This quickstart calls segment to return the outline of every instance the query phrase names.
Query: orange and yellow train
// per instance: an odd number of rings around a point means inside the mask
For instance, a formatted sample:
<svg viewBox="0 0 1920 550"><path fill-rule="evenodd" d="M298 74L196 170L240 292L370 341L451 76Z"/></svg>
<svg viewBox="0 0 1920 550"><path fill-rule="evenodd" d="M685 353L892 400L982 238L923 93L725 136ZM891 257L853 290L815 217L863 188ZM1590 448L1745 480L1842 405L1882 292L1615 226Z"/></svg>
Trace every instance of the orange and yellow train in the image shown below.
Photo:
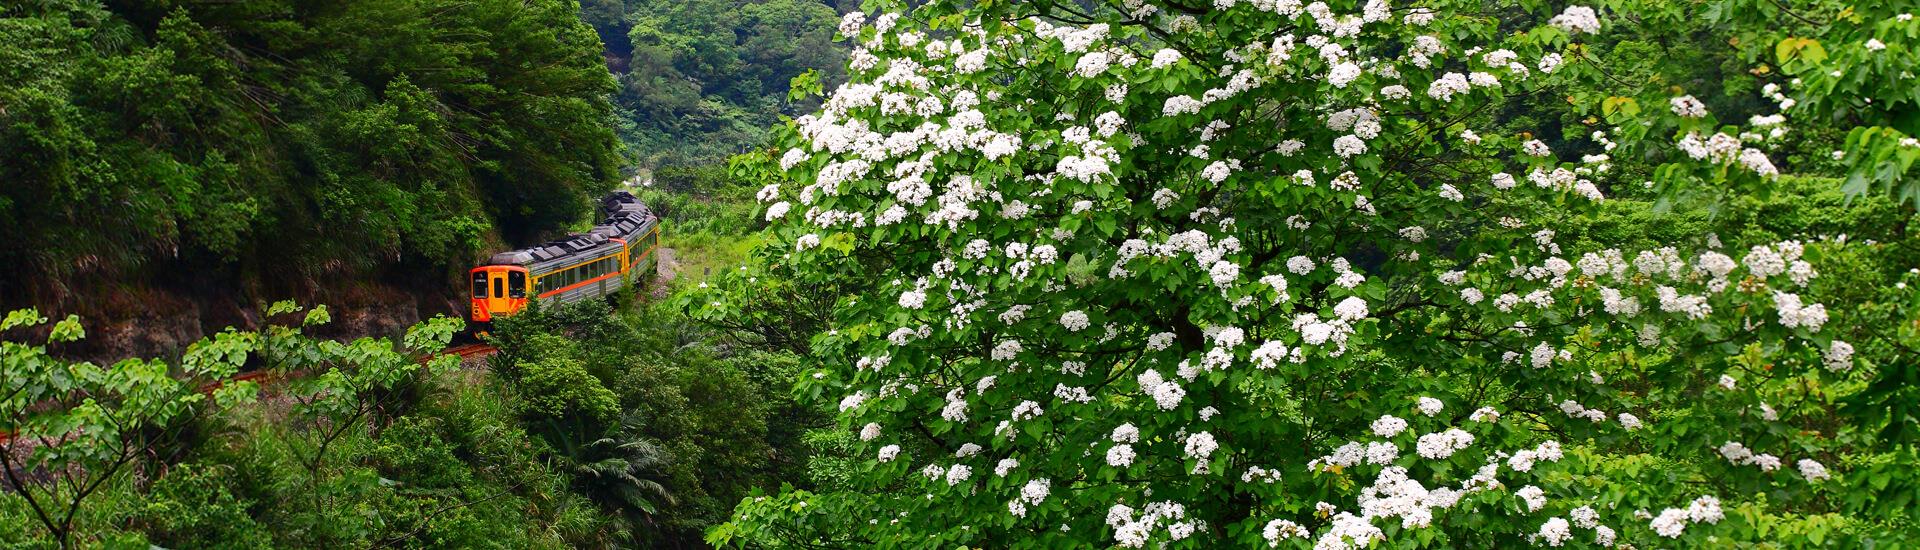
<svg viewBox="0 0 1920 550"><path fill-rule="evenodd" d="M601 203L606 219L588 232L532 247L494 254L487 263L470 269L471 321L484 323L519 312L534 298L546 303L579 301L607 296L637 283L643 275L652 274L659 237L659 219L630 193L622 191L608 196Z"/></svg>

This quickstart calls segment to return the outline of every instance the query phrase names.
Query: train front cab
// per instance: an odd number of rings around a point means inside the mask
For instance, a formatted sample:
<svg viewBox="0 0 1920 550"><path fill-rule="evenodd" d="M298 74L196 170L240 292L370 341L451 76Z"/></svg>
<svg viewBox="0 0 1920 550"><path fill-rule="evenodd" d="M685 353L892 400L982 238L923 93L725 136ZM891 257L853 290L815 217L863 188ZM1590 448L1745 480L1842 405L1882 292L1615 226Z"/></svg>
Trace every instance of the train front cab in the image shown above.
<svg viewBox="0 0 1920 550"><path fill-rule="evenodd" d="M490 322L496 317L508 316L524 308L528 299L528 271L525 267L509 265L490 265L473 268L470 272L471 319L476 322Z"/></svg>

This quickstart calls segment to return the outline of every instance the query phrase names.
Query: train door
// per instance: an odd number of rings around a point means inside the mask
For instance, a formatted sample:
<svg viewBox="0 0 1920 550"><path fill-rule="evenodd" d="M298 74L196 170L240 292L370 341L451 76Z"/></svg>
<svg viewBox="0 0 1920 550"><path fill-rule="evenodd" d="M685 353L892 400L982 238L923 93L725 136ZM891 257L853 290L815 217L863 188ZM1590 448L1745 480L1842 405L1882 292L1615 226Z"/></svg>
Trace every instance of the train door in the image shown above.
<svg viewBox="0 0 1920 550"><path fill-rule="evenodd" d="M493 317L512 314L523 307L527 298L528 277L525 269L511 266L488 266L474 269L471 273L471 281L473 301L472 319L476 321L490 321Z"/></svg>

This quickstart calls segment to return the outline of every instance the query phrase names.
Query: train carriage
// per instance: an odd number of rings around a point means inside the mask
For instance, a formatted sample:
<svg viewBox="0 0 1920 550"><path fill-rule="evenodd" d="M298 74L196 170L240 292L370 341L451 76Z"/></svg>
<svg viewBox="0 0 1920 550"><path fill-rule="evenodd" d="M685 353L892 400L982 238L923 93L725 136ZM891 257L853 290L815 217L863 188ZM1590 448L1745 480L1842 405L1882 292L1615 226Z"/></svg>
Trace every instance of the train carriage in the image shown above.
<svg viewBox="0 0 1920 550"><path fill-rule="evenodd" d="M608 196L601 202L605 220L588 232L536 246L494 254L487 263L470 269L471 320L484 323L517 313L534 300L565 303L605 297L638 283L641 277L652 272L659 238L659 219L632 195L623 191Z"/></svg>

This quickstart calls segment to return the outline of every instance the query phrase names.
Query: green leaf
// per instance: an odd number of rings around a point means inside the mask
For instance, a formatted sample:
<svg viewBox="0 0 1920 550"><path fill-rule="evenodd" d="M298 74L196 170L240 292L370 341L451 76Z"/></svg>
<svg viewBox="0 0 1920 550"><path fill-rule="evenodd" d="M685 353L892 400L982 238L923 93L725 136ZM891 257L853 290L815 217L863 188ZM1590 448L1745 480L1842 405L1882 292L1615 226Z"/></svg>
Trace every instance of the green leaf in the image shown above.
<svg viewBox="0 0 1920 550"><path fill-rule="evenodd" d="M316 307L309 311L302 321L302 325L308 327L312 327L324 325L331 322L331 317L326 306L322 305Z"/></svg>
<svg viewBox="0 0 1920 550"><path fill-rule="evenodd" d="M299 311L304 309L292 300L282 300L273 303L267 308L266 316L272 316Z"/></svg>
<svg viewBox="0 0 1920 550"><path fill-rule="evenodd" d="M40 325L48 320L40 315L36 309L28 308L9 312L4 321L0 321L0 331L9 330L14 328Z"/></svg>
<svg viewBox="0 0 1920 550"><path fill-rule="evenodd" d="M1611 119L1616 114L1627 116L1638 114L1640 110L1638 103L1633 98L1617 96L1611 96L1602 101L1602 109L1603 115L1607 116Z"/></svg>
<svg viewBox="0 0 1920 550"><path fill-rule="evenodd" d="M83 339L86 334L77 315L70 315L53 326L48 338L48 342L71 342Z"/></svg>

